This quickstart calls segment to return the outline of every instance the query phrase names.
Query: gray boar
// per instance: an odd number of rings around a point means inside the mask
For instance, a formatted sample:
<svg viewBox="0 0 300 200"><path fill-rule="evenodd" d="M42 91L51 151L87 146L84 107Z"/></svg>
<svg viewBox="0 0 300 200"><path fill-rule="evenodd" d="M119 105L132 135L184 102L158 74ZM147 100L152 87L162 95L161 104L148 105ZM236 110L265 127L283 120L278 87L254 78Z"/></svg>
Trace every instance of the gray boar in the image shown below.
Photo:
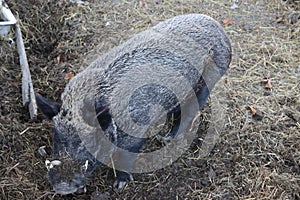
<svg viewBox="0 0 300 200"><path fill-rule="evenodd" d="M46 165L49 171L48 176L56 192L63 195L77 192L85 188L87 178L99 166L111 158L116 148L123 149L127 152L138 153L143 145L149 128L158 128L157 123L163 119L175 119L166 138L171 140L188 131L198 111L204 107L211 90L215 84L228 69L231 59L231 47L229 39L220 25L213 18L200 14L189 14L172 18L134 36L126 42L108 52L97 59L87 68L70 80L61 97L62 103L58 104L36 94L37 103L40 110L46 117L54 120L53 152L50 160L46 160ZM118 175L114 185L121 189L127 181L132 179L131 174L136 158L120 152L114 160ZM114 145L106 145L100 142L101 138ZM192 102L193 94L196 98L196 107ZM98 133L97 139L93 138Z"/></svg>

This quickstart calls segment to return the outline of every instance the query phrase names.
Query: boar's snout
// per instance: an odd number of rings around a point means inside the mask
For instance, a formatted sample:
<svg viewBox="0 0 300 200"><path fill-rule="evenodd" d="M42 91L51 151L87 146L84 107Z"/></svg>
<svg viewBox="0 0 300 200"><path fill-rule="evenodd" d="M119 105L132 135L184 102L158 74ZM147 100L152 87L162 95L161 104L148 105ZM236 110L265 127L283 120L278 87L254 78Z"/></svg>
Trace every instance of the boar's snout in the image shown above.
<svg viewBox="0 0 300 200"><path fill-rule="evenodd" d="M52 161L46 160L45 165L46 163L46 167L48 170L48 176L55 192L58 194L65 195L75 193L80 193L85 192L86 180L86 174L88 166L88 161L87 161L82 165L77 165L73 162L69 162L72 160L67 160L63 161L55 160Z"/></svg>
<svg viewBox="0 0 300 200"><path fill-rule="evenodd" d="M85 177L79 174L76 174L70 182L65 182L65 181L53 183L53 187L55 192L62 195L73 194L71 193L81 192L85 187ZM50 178L51 180L51 177Z"/></svg>

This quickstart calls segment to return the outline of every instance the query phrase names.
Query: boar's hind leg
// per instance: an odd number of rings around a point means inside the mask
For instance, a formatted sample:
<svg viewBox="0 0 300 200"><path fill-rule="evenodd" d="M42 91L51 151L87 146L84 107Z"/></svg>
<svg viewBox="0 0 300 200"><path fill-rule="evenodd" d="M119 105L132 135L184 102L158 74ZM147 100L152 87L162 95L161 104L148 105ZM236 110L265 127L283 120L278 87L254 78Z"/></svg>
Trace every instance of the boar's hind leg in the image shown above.
<svg viewBox="0 0 300 200"><path fill-rule="evenodd" d="M210 92L205 82L204 82L201 87L199 91L197 92L196 93L197 98L199 106L199 111L203 111L202 110L204 107L210 94Z"/></svg>

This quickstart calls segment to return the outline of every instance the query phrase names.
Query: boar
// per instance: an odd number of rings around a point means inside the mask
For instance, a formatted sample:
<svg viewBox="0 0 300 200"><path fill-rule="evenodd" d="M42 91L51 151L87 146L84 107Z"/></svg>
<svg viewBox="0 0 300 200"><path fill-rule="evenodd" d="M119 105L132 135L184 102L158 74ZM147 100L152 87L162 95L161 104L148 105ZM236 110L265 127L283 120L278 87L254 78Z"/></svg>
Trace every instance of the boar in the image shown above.
<svg viewBox="0 0 300 200"><path fill-rule="evenodd" d="M214 85L224 74L228 68L231 61L231 45L228 37L218 22L208 16L200 14L189 14L175 17L160 23L149 29L133 36L132 38L99 57L85 69L70 80L61 97L61 104L47 99L36 93L36 98L39 109L46 117L54 120L53 150L51 158L46 160L46 166L49 170L48 175L55 192L63 195L77 192L84 189L88 178L97 167L111 158L116 148L123 149L127 152L139 153L147 137L146 133L149 128L158 128L157 123L166 119L175 119L172 123L169 133L165 138L171 140L183 134L188 134L190 126L195 116L204 106ZM124 153L120 153L114 158L118 173L114 186L121 188L132 178L131 173L136 157L131 157ZM104 142L99 142L102 138L113 145L106 146ZM196 104L192 102L193 94L196 98ZM101 133L96 139L92 137Z"/></svg>

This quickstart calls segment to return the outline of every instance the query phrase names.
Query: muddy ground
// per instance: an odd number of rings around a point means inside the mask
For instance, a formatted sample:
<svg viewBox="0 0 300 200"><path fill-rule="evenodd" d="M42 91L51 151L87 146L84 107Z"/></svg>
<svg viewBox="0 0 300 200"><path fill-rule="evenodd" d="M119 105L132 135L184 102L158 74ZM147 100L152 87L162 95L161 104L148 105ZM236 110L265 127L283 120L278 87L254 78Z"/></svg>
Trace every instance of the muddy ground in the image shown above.
<svg viewBox="0 0 300 200"><path fill-rule="evenodd" d="M21 73L15 45L7 42L3 37L0 42L0 199L186 199L300 199L300 82L300 5L299 0L249 1L236 1L237 8L232 1L178 0L112 0L90 1L89 5L81 6L62 0L20 0L12 1L7 1L12 11L21 19L21 26L35 91L57 101L71 75L75 75L92 61L95 56L117 45L134 34L154 25L160 21L178 15L188 13L203 13L211 16L221 23L231 39L233 51L232 62L226 76L220 81L223 86L223 103L225 123L217 143L208 156L201 156L201 139L195 139L189 150L179 159L168 167L151 173L134 175L135 181L130 183L121 192L113 189L113 173L107 169L98 170L90 180L86 193L62 197L53 192L46 175L44 160L37 152L40 146L46 145L46 152L51 152L51 123L43 120L40 115L36 121L30 121L27 108L22 106L21 85ZM204 135L210 121L208 104L203 115L200 131ZM13 32L8 36L13 37Z"/></svg>

